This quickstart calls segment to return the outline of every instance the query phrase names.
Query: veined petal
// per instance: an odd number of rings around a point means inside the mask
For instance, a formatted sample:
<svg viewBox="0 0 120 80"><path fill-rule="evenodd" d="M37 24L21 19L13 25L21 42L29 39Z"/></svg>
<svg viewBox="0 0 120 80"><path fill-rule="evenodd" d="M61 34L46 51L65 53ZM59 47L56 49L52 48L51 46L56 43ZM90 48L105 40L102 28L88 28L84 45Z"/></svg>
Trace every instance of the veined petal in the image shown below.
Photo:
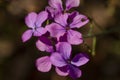
<svg viewBox="0 0 120 80"><path fill-rule="evenodd" d="M46 72L50 71L50 70L52 66L49 56L43 56L45 57L38 58L36 61L36 65L38 70L42 72Z"/></svg>
<svg viewBox="0 0 120 80"><path fill-rule="evenodd" d="M33 34L35 36L40 36L46 33L47 31L45 28L41 27L38 28L37 27Z"/></svg>
<svg viewBox="0 0 120 80"><path fill-rule="evenodd" d="M65 29L61 26L59 24L53 23L51 24L46 26L46 28L50 33L51 38L52 37L56 37L57 39L58 41L61 35L62 37L65 33Z"/></svg>
<svg viewBox="0 0 120 80"><path fill-rule="evenodd" d="M74 79L81 77L82 73L80 69L74 66L70 65L69 66L69 75Z"/></svg>
<svg viewBox="0 0 120 80"><path fill-rule="evenodd" d="M77 54L73 59L71 62L71 64L75 65L76 66L81 66L87 63L89 60L84 54Z"/></svg>
<svg viewBox="0 0 120 80"><path fill-rule="evenodd" d="M62 3L62 1L60 0L49 0L49 2L48 2L50 6L61 11L63 10Z"/></svg>
<svg viewBox="0 0 120 80"><path fill-rule="evenodd" d="M36 21L37 15L35 12L32 12L30 13L26 16L25 21L26 25L30 28L34 28L36 26L34 25Z"/></svg>
<svg viewBox="0 0 120 80"><path fill-rule="evenodd" d="M61 53L61 54L66 60L69 59L70 59L71 52L72 48L70 44L66 42L59 42L56 46L57 51L60 53Z"/></svg>
<svg viewBox="0 0 120 80"><path fill-rule="evenodd" d="M36 42L36 46L40 51L53 52L54 51L53 46L48 45L44 43L39 40Z"/></svg>
<svg viewBox="0 0 120 80"><path fill-rule="evenodd" d="M72 23L74 18L78 15L79 15L79 12L75 11L71 13L70 12L68 19L69 20L71 20L67 22L69 23Z"/></svg>
<svg viewBox="0 0 120 80"><path fill-rule="evenodd" d="M48 13L45 11L43 11L39 13L37 17L36 24L35 22L36 27L41 27L42 23L48 18Z"/></svg>
<svg viewBox="0 0 120 80"><path fill-rule="evenodd" d="M66 27L67 23L68 15L67 13L63 14L58 14L55 18L55 22L58 23L64 27Z"/></svg>
<svg viewBox="0 0 120 80"><path fill-rule="evenodd" d="M67 33L67 39L70 44L77 45L82 43L83 42L81 33L78 32L73 30L69 30Z"/></svg>
<svg viewBox="0 0 120 80"><path fill-rule="evenodd" d="M60 53L55 52L51 54L53 55L50 56L50 59L53 65L57 67L62 67L67 65L66 61L64 59L61 55Z"/></svg>
<svg viewBox="0 0 120 80"><path fill-rule="evenodd" d="M56 67L55 69L57 74L61 76L67 76L69 74L69 70L67 66L63 66L65 67Z"/></svg>
<svg viewBox="0 0 120 80"><path fill-rule="evenodd" d="M33 31L29 29L30 30L26 30L23 34L22 37L22 41L25 42L29 40L32 36Z"/></svg>
<svg viewBox="0 0 120 80"><path fill-rule="evenodd" d="M89 20L86 16L82 15L76 15L78 16L74 17L73 21L70 25L71 28L79 28L83 26L89 22Z"/></svg>
<svg viewBox="0 0 120 80"><path fill-rule="evenodd" d="M73 7L78 7L80 3L80 0L66 0L66 10L68 10L72 8Z"/></svg>

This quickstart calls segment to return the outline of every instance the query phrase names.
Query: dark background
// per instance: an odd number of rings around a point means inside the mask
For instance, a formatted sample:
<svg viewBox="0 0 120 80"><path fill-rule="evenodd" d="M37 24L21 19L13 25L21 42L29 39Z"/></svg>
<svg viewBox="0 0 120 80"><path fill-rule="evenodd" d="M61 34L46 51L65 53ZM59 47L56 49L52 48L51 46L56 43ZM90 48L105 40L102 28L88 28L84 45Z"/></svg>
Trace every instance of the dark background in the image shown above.
<svg viewBox="0 0 120 80"><path fill-rule="evenodd" d="M94 27L93 33L92 36L88 36L84 38L85 42L85 43L81 45L76 47L77 46L72 47L74 48L72 53L74 54L77 52L85 52L89 55L90 59L89 63L79 68L81 69L83 73L81 78L77 80L120 80L120 1L118 0L81 0L81 3L79 7L74 9L79 11L79 12L88 16L91 20L89 24L80 29L81 33L83 33L83 36L87 35L90 29L91 22ZM27 28L24 22L24 19L27 14L32 11L38 12L44 10L44 9L47 4L48 0L0 0L0 80L66 80L69 78L59 76L55 73L54 68L49 72L47 73L42 73L38 71L37 70L35 66L35 60L41 56L45 54L45 53L38 51L36 47L35 48L35 43L36 39L34 38L25 43L22 43L21 36L22 34ZM92 47L93 37L96 37L97 40L96 45L95 53L94 57L89 51L88 53L88 48L93 49Z"/></svg>

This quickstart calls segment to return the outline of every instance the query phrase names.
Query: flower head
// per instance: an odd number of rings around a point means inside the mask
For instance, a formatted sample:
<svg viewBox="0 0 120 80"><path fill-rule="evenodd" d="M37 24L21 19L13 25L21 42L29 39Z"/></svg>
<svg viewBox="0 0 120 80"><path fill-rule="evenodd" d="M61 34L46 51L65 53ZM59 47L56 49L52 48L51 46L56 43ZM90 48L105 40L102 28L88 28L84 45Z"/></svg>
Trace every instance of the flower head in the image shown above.
<svg viewBox="0 0 120 80"><path fill-rule="evenodd" d="M64 9L62 5L63 5L62 0L49 0L49 5L53 8L62 12ZM68 10L74 7L78 7L80 3L80 0L65 0L65 10Z"/></svg>
<svg viewBox="0 0 120 80"><path fill-rule="evenodd" d="M73 59L70 58L71 52L72 48L71 50L71 45L70 44L65 42L60 42L62 43L58 43L57 46L57 52L52 53L51 57L50 58L51 61L54 66L56 66L56 71L59 75L63 76L67 76L68 75L72 77L73 78L77 78L81 76L81 71L78 67L83 65L87 63L89 60L84 54L80 53L76 55Z"/></svg>
<svg viewBox="0 0 120 80"><path fill-rule="evenodd" d="M61 13L65 13L64 12L69 10L74 7L78 7L80 3L80 0L65 0L65 10L62 5L63 5L62 0L49 0L49 2L48 2L50 6L48 6L46 7L46 11L48 11L50 15L51 18L53 18L57 15Z"/></svg>
<svg viewBox="0 0 120 80"><path fill-rule="evenodd" d="M37 14L34 12L29 13L27 17L25 18L25 22L29 29L24 32L22 36L23 43L24 42L25 42L31 38L33 36L31 35L36 36L40 36L45 33L46 33L47 30L46 29L42 27L42 23L47 19L48 15L49 14L45 11L40 12L39 14Z"/></svg>
<svg viewBox="0 0 120 80"><path fill-rule="evenodd" d="M81 33L77 32L79 31L72 30L75 28L79 28L83 26L89 22L89 21L86 16L82 15L77 12L72 12L74 13L68 14L70 13L60 14L55 17L55 22L57 23L53 23L47 26L46 27L46 28L50 33L52 37L57 37L58 40L61 39L59 38L65 34L67 35L67 41L71 44L77 45L82 43L83 42Z"/></svg>

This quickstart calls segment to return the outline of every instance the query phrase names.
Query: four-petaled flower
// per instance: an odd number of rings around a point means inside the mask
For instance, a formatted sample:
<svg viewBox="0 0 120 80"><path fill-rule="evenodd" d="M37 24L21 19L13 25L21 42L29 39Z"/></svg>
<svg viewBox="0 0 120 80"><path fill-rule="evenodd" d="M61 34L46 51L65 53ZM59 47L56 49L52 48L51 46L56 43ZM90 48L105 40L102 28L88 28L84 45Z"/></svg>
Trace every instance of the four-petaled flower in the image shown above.
<svg viewBox="0 0 120 80"><path fill-rule="evenodd" d="M60 40L58 39L66 33L67 35L67 41L71 44L77 45L82 43L83 41L81 33L80 33L77 31L73 30L73 29L82 27L83 26L89 22L89 21L86 16L82 15L77 12L72 12L74 13L68 14L70 13L60 14L55 17L55 22L57 23L53 23L51 24L46 26L46 29L51 33L49 34L53 37L57 37L58 42Z"/></svg>
<svg viewBox="0 0 120 80"><path fill-rule="evenodd" d="M46 29L42 27L42 23L48 18L48 13L45 11L40 12L39 14L37 14L34 12L29 13L27 17L25 18L25 22L28 27L29 28L31 28L27 30L23 33L22 38L23 42L25 42L31 38L33 36L31 35L36 36L40 36L45 33L46 33L47 30Z"/></svg>
<svg viewBox="0 0 120 80"><path fill-rule="evenodd" d="M52 53L51 57L50 58L51 61L54 66L56 66L56 71L59 75L63 76L67 76L68 75L72 77L73 78L77 78L81 76L81 71L78 67L83 65L87 63L89 60L84 54L80 53L76 55L73 59L70 58L71 52L72 49L70 44L66 42L62 42L58 43L56 47L57 47L57 52Z"/></svg>
<svg viewBox="0 0 120 80"><path fill-rule="evenodd" d="M57 14L66 12L67 11L74 7L78 7L80 3L80 0L65 0L65 8L64 10L62 0L49 0L49 2L48 2L50 6L47 6L46 8L46 12L47 10L50 14L50 17L54 18Z"/></svg>

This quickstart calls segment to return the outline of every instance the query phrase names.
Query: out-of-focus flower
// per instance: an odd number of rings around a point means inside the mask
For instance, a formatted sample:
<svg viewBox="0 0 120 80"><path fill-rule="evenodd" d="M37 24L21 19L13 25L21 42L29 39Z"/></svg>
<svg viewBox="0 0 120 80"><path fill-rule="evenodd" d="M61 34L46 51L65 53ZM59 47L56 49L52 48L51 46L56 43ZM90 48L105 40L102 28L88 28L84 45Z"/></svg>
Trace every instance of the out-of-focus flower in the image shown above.
<svg viewBox="0 0 120 80"><path fill-rule="evenodd" d="M48 2L50 6L48 6L46 7L46 11L48 11L49 12L51 16L48 16L54 18L57 14L62 13L69 10L74 7L78 7L80 3L80 0L65 0L65 8L64 10L62 0L49 0L49 2Z"/></svg>
<svg viewBox="0 0 120 80"><path fill-rule="evenodd" d="M38 14L38 15L34 12L29 13L27 17L25 18L25 22L28 27L29 28L31 28L27 30L23 33L22 38L23 42L25 42L31 38L33 36L31 35L36 36L40 36L45 33L46 33L46 29L42 27L42 23L48 18L48 13L45 11L43 11Z"/></svg>
<svg viewBox="0 0 120 80"><path fill-rule="evenodd" d="M66 42L60 42L62 43L58 43L56 47L57 47L57 52L52 53L52 56L51 54L50 59L53 65L56 66L56 70L57 74L61 75L62 76L67 76L68 75L72 77L72 78L76 78L80 77L82 73L81 72L81 71L78 67L83 65L87 63L89 60L84 54L80 53L76 55L73 59L70 58L71 52L72 49L70 44Z"/></svg>
<svg viewBox="0 0 120 80"><path fill-rule="evenodd" d="M61 14L60 14L55 17L55 22L57 23L53 23L51 24L46 26L46 29L51 33L49 34L53 37L57 37L57 40L60 40L58 39L66 33L67 35L67 41L71 44L77 45L82 43L83 42L81 33L77 32L79 31L72 30L75 28L79 28L83 26L89 22L88 18L87 17L83 15L78 13L79 12L74 12L70 14L69 13Z"/></svg>
<svg viewBox="0 0 120 80"><path fill-rule="evenodd" d="M63 5L61 0L49 0L49 4L51 7L60 11L63 11L64 10L62 5ZM65 4L66 7L65 10L68 10L74 7L78 7L80 3L80 0L64 0L66 1Z"/></svg>

